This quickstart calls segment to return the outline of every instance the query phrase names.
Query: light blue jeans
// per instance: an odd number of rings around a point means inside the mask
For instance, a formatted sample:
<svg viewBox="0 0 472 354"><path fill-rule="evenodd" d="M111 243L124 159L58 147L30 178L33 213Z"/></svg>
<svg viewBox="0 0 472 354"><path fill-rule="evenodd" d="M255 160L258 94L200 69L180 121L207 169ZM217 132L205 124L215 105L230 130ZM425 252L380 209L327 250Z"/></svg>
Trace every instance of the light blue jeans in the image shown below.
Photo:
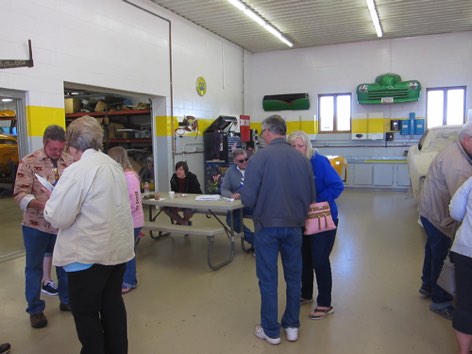
<svg viewBox="0 0 472 354"><path fill-rule="evenodd" d="M135 256L134 258L127 262L126 264L126 268L124 273L122 285L123 287L127 287L136 288L137 284L136 258ZM141 231L141 227L137 228L134 228L134 234L135 240L139 235Z"/></svg>
<svg viewBox="0 0 472 354"><path fill-rule="evenodd" d="M259 283L261 298L261 325L264 330L265 334L271 338L276 338L280 337L280 327L286 328L288 327L297 328L301 325L299 320L300 310L301 281L302 269L302 261L301 254L302 236L301 227L276 227L264 228L264 227L255 234L256 264L256 271ZM278 321L278 255L280 251L286 286L286 304L284 313L282 317L281 324Z"/></svg>
<svg viewBox="0 0 472 354"><path fill-rule="evenodd" d="M45 307L45 301L40 298L42 284L43 268L43 260L45 253L52 253L56 240L56 234L51 234L26 226L22 226L23 237L26 254L25 279L25 295L28 306L26 310L29 314L36 314L44 311ZM58 290L60 301L65 304L69 304L68 290L68 281L67 274L62 267L56 267L56 271L58 282Z"/></svg>

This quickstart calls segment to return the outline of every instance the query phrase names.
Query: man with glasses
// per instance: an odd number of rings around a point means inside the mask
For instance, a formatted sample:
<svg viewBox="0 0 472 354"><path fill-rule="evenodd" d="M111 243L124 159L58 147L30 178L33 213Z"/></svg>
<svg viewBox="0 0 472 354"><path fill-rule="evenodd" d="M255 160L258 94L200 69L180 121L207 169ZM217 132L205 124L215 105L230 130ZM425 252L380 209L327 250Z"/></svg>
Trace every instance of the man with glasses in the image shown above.
<svg viewBox="0 0 472 354"><path fill-rule="evenodd" d="M65 131L61 126L51 125L46 128L43 135L43 147L24 157L18 167L14 192L14 199L19 205L23 212L22 230L26 255L25 280L25 294L28 306L26 310L30 315L30 323L33 328L41 328L47 326L47 320L43 312L45 308L45 301L40 299L43 273L43 258L45 254L52 254L56 239L57 229L53 227L44 219L43 210L48 197L44 191L43 186L36 175L42 177L54 185L65 168L69 166L73 161L72 157L64 152L65 142ZM70 311L67 287L67 276L62 267L56 267L61 311Z"/></svg>
<svg viewBox="0 0 472 354"><path fill-rule="evenodd" d="M244 149L238 148L233 151L232 155L234 164L226 171L221 188L221 193L224 197L237 199L241 199L241 191L244 185L244 180L248 159L246 151ZM247 227L243 224L244 234L244 240L251 245L252 250L254 253L254 233ZM234 223L234 229L237 233L241 233L241 226L242 222L241 217L241 213L235 212L233 217ZM244 206L243 211L243 217L252 217L252 209ZM228 212L227 219L227 224L231 227L231 214Z"/></svg>
<svg viewBox="0 0 472 354"><path fill-rule="evenodd" d="M299 326L302 266L301 254L302 238L302 231L310 204L316 199L312 166L308 159L290 146L286 140L286 123L280 116L274 115L263 120L261 136L268 145L250 158L245 176L244 187L241 192L242 205L252 208L255 228L256 272L258 278L261 297L261 323L255 327L255 335L271 344L279 344L281 327L285 329L287 341L293 342L297 340ZM286 307L280 323L278 321L278 256L280 252L286 286Z"/></svg>

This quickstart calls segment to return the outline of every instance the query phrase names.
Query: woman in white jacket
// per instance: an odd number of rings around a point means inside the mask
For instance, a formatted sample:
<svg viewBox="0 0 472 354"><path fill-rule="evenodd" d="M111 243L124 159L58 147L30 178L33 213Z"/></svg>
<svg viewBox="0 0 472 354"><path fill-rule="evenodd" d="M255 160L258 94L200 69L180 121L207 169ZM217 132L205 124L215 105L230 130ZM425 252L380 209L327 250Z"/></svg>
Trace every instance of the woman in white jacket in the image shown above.
<svg viewBox="0 0 472 354"><path fill-rule="evenodd" d="M472 176L458 189L451 200L449 207L451 217L462 223L457 232L451 248L452 255L455 267L456 293L456 307L453 317L453 326L459 346L459 354L469 354L472 346Z"/></svg>
<svg viewBox="0 0 472 354"><path fill-rule="evenodd" d="M124 354L128 353L126 308L121 295L122 282L126 262L134 258L134 245L133 226L126 182L122 167L110 157L100 151L103 138L103 129L94 117L84 116L73 121L66 130L66 141L69 151L75 162L65 169L45 206L44 217L59 230L53 255L53 263L58 266L63 266L68 275L70 303L79 339L82 345L81 353L105 353Z"/></svg>

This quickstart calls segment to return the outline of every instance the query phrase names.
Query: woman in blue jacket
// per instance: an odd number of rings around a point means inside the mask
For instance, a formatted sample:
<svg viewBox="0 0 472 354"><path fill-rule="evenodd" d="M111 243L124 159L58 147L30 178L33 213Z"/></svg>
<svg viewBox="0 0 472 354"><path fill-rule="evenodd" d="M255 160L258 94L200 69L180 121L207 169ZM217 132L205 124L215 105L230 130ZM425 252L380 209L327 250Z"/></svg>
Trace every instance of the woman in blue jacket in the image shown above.
<svg viewBox="0 0 472 354"><path fill-rule="evenodd" d="M315 320L323 319L328 315L334 313L334 309L331 305L332 275L329 257L334 244L337 229L310 235L304 235L302 247L302 261L303 267L302 276L301 305L313 302L313 269L315 274L318 288L318 293L316 305L313 311L308 314L309 318ZM331 165L328 159L314 150L307 134L302 131L295 131L288 136L287 140L293 147L305 155L310 161L313 168L317 202L327 201L330 206L332 217L336 225L338 225L338 210L335 201L344 189L344 184L336 171Z"/></svg>

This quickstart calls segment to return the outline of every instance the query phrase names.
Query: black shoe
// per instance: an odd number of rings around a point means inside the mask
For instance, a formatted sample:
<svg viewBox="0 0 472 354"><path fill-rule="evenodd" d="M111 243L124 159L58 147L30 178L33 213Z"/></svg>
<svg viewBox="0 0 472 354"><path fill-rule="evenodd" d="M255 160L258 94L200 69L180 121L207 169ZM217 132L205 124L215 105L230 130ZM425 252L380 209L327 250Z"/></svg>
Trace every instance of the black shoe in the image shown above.
<svg viewBox="0 0 472 354"><path fill-rule="evenodd" d="M426 297L431 297L432 293L432 291L431 287L427 286L424 284L422 284L422 285L418 292L423 296Z"/></svg>
<svg viewBox="0 0 472 354"><path fill-rule="evenodd" d="M4 343L0 345L0 354L5 354L9 353L11 346L9 343Z"/></svg>
<svg viewBox="0 0 472 354"><path fill-rule="evenodd" d="M47 326L48 322L43 312L41 312L39 313L30 315L30 321L32 328L42 328Z"/></svg>
<svg viewBox="0 0 472 354"><path fill-rule="evenodd" d="M59 307L61 311L69 311L70 313L71 309L70 304L66 304L61 302Z"/></svg>
<svg viewBox="0 0 472 354"><path fill-rule="evenodd" d="M453 306L451 305L448 306L448 307L441 309L434 308L433 305L430 305L430 310L440 315L449 320L452 320L453 318L454 310L455 310Z"/></svg>
<svg viewBox="0 0 472 354"><path fill-rule="evenodd" d="M48 281L42 284L41 292L51 296L57 296L58 294L58 289L56 285L53 281Z"/></svg>

